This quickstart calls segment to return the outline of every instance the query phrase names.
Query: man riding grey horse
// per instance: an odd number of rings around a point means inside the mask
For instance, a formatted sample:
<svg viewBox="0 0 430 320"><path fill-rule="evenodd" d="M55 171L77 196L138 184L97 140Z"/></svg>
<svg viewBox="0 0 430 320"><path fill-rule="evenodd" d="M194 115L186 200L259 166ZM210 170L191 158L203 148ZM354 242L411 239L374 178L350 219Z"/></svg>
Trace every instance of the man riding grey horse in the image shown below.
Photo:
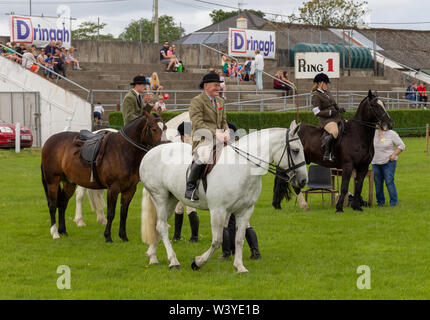
<svg viewBox="0 0 430 320"><path fill-rule="evenodd" d="M219 97L220 85L221 81L218 74L211 72L204 76L200 84L200 88L204 90L201 94L193 98L189 110L190 118L192 125L193 147L192 145L193 160L187 180L185 198L194 201L200 200L197 194L197 181L203 172L204 168L209 162L214 145L218 143L223 143L229 140L229 128L226 119L224 107L224 100ZM200 140L195 139L199 136L201 136Z"/></svg>

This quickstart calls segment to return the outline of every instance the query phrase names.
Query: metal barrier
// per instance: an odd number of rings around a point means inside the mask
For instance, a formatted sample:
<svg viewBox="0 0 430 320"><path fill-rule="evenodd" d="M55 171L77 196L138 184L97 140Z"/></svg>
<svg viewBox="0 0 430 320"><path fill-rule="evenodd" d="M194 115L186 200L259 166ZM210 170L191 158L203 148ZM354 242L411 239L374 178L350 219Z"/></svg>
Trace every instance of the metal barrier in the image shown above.
<svg viewBox="0 0 430 320"><path fill-rule="evenodd" d="M254 90L250 91L240 90L242 91L227 91L228 98L225 104L228 111L243 111L247 110L260 111L282 111L289 110L310 109L312 96L311 92L286 96L284 90L266 90L256 94ZM379 91L378 96L384 103L387 109L423 109L427 108L427 103L404 99L404 91ZM190 100L195 96L202 92L199 90L163 90L163 93L169 93L171 103L166 103L167 108L172 111L182 111L188 109ZM368 95L368 91L340 91L336 94L333 93L333 97L337 100L339 106L349 109L355 109L364 98ZM96 100L102 100L105 93L118 93L118 103L110 104L102 104L106 107L110 107L119 104L121 111L123 97L129 90L109 90L97 89L90 92L89 97L90 103L93 104L95 99L93 95L102 95ZM247 95L262 96L256 99L244 99ZM268 95L280 95L275 97L264 97Z"/></svg>

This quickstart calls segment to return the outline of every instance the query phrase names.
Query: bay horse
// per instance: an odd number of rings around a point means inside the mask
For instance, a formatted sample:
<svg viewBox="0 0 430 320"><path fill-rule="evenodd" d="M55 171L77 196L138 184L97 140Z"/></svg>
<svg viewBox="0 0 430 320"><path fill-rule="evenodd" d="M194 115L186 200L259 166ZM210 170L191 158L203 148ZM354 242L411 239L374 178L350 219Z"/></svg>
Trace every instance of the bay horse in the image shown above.
<svg viewBox="0 0 430 320"><path fill-rule="evenodd" d="M236 218L236 247L234 265L238 273L248 272L242 262L242 251L246 227L250 218L254 211L254 205L260 194L262 186L261 176L268 171L269 163L275 163L279 167L287 171L292 185L302 188L307 183L307 173L302 145L297 134L298 126L294 120L289 129L281 128L272 128L253 132L237 141L224 147L215 166L207 176L207 190L199 183L199 201L191 201L184 197L185 192L187 169L192 160L191 145L184 143L169 143L150 150L143 159L140 168L140 177L144 186L142 202L142 241L150 245L146 253L150 264L157 264L156 251L160 237L164 244L170 264L168 268L179 268L180 265L168 236L168 219L173 213L178 200L187 206L210 211L212 234L212 242L210 248L203 255L195 257L191 265L193 270L197 270L203 266L220 246L223 238L223 227L227 225L230 214L234 214Z"/></svg>
<svg viewBox="0 0 430 320"><path fill-rule="evenodd" d="M345 197L348 191L349 184L353 169L356 169L355 191L352 209L362 211L360 200L361 193L364 179L374 155L374 147L373 143L376 126L380 127L384 130L393 129L394 122L390 117L385 108L383 101L381 100L369 90L368 95L361 101L353 118L344 123L344 130L340 139L337 138L335 152L336 158L334 162L326 161L323 160L323 150L321 146L321 137L324 130L315 126L307 124L301 124L298 134L304 147L304 151L307 165L312 162L330 168L342 169L342 176L341 193L336 206L336 213L343 213L343 206ZM283 180L278 178L275 180L273 200L272 204L276 209L280 209L280 203L285 196L288 201L291 194L291 189L287 187ZM303 196L298 188L293 189L301 200L304 201Z"/></svg>
<svg viewBox="0 0 430 320"><path fill-rule="evenodd" d="M69 200L75 192L76 185L91 189L107 189L107 222L104 234L106 242L112 242L111 233L111 227L115 214L115 210L118 196L121 192L121 202L119 236L124 241L128 241L126 233L126 221L129 205L135 193L137 184L139 180L139 166L143 157L149 149L159 144L161 140L165 126L161 118L145 112L145 114L129 123L118 133L108 133L106 137L104 154L99 166L97 166L95 172L98 179L90 181L91 167L84 164L80 157L80 147L74 143L74 139L79 136L80 132L63 132L52 135L45 143L42 149L42 160L41 165L42 181L47 199L51 221L50 231L53 238L58 239L60 234L66 235L65 212ZM59 224L57 229L55 216L57 208Z"/></svg>

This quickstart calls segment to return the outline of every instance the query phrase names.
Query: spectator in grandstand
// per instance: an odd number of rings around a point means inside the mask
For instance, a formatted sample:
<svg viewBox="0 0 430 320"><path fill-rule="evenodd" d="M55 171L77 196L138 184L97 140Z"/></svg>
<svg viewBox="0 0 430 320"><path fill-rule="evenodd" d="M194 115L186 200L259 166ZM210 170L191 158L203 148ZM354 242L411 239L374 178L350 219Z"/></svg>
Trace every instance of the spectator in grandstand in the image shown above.
<svg viewBox="0 0 430 320"><path fill-rule="evenodd" d="M51 41L45 48L45 52L48 56L48 52L49 54L50 52L53 57L55 54L56 45L55 40L51 40Z"/></svg>
<svg viewBox="0 0 430 320"><path fill-rule="evenodd" d="M36 60L37 60L38 54L37 50L36 45L32 45L31 48L31 52Z"/></svg>
<svg viewBox="0 0 430 320"><path fill-rule="evenodd" d="M220 84L220 93L221 97L225 100L227 100L226 93L227 91L227 87L225 83L225 79L223 75L223 72L220 68L217 73L220 77L220 81L223 81Z"/></svg>
<svg viewBox="0 0 430 320"><path fill-rule="evenodd" d="M62 47L62 41L57 41L56 43L56 47L61 49Z"/></svg>
<svg viewBox="0 0 430 320"><path fill-rule="evenodd" d="M262 78L264 67L264 59L262 55L261 54L259 49L256 49L255 52L255 63L254 61L255 66L255 70L256 80L257 90L263 90L263 85Z"/></svg>
<svg viewBox="0 0 430 320"><path fill-rule="evenodd" d="M99 102L98 101L96 105L94 105L94 113L93 111L94 122L100 124L103 118L104 113L104 109L101 103Z"/></svg>
<svg viewBox="0 0 430 320"><path fill-rule="evenodd" d="M156 72L153 72L149 81L149 86L150 90L151 90L155 91L157 95L158 95L160 91L164 89L163 86L160 85L160 83L158 75Z"/></svg>
<svg viewBox="0 0 430 320"><path fill-rule="evenodd" d="M250 77L251 66L252 64L252 59L249 57L247 57L246 59L246 63L245 61L243 70L244 68L243 80L245 81L249 81Z"/></svg>
<svg viewBox="0 0 430 320"><path fill-rule="evenodd" d="M284 82L289 84L291 86L287 86L287 94L289 94L289 92L292 92L294 87L295 92L296 90L297 92L297 88L294 83L290 81L288 77L288 72L283 70L281 80Z"/></svg>
<svg viewBox="0 0 430 320"><path fill-rule="evenodd" d="M52 79L53 75L52 71L54 70L54 62L52 54L49 52L48 54L47 52L47 56L45 59L45 65L47 69L45 69L45 74L47 80Z"/></svg>
<svg viewBox="0 0 430 320"><path fill-rule="evenodd" d="M153 100L153 95L151 90L145 90L144 94L143 95L143 104L144 108L150 112L152 111L154 107Z"/></svg>
<svg viewBox="0 0 430 320"><path fill-rule="evenodd" d="M172 59L168 57L167 52L169 49L169 44L166 40L166 42L164 42L163 46L160 51L160 61L161 63L166 65L166 69L165 70L166 72L170 71L169 67L171 64Z"/></svg>
<svg viewBox="0 0 430 320"><path fill-rule="evenodd" d="M288 72L286 71L278 71L275 76L276 79L274 79L274 89L280 89L285 91L287 96L288 95L292 92L292 87L295 87L294 83L290 82L288 78Z"/></svg>
<svg viewBox="0 0 430 320"><path fill-rule="evenodd" d="M60 48L56 48L55 51L55 53L53 61L54 67L54 71L59 74L62 73L63 77L66 77L66 70L65 61L63 55Z"/></svg>
<svg viewBox="0 0 430 320"><path fill-rule="evenodd" d="M421 103L422 101L424 105L426 105L428 100L427 92L425 83L423 82L422 81L418 87L417 86L417 91L419 95L419 100Z"/></svg>
<svg viewBox="0 0 430 320"><path fill-rule="evenodd" d="M227 57L225 57L225 61L223 67L223 71L225 76L229 77L231 72L230 63L230 59Z"/></svg>
<svg viewBox="0 0 430 320"><path fill-rule="evenodd" d="M12 49L12 44L9 42L6 43L6 48L3 48L3 55L7 58L13 60L14 60L14 49Z"/></svg>
<svg viewBox="0 0 430 320"><path fill-rule="evenodd" d="M74 53L75 49L74 47L70 47L68 51L68 60L71 62L69 63L73 63L74 66L73 67L74 70L82 70L80 66L79 61L74 57Z"/></svg>
<svg viewBox="0 0 430 320"><path fill-rule="evenodd" d="M385 205L384 186L384 180L387 187L390 199L390 206L396 206L398 203L397 191L394 182L394 178L398 156L405 148L405 144L396 132L392 130L383 131L383 130L379 128L375 130L374 143L374 157L372 160L372 166L374 173L375 190L378 208Z"/></svg>
<svg viewBox="0 0 430 320"><path fill-rule="evenodd" d="M23 52L22 63L21 65L25 68L28 69L33 72L36 72L40 69L39 68L36 64L36 59L33 54L29 49L25 48L21 51Z"/></svg>
<svg viewBox="0 0 430 320"><path fill-rule="evenodd" d="M166 111L166 106L165 104L163 95L159 95L158 97L158 101L154 104L153 111L159 115L160 117L162 113L162 112Z"/></svg>
<svg viewBox="0 0 430 320"><path fill-rule="evenodd" d="M38 64L39 64L46 67L45 59L47 58L45 51L45 50L46 49L42 48L39 55L38 55L36 60Z"/></svg>
<svg viewBox="0 0 430 320"><path fill-rule="evenodd" d="M415 83L411 83L413 84L409 85L407 89L405 94L405 98L412 101L417 101L417 84Z"/></svg>

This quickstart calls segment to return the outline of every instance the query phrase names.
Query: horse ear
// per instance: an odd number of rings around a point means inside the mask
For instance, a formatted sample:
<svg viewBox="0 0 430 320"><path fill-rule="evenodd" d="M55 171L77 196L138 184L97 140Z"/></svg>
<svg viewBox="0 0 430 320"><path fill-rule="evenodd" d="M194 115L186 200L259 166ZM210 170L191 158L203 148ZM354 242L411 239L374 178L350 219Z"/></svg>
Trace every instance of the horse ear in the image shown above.
<svg viewBox="0 0 430 320"><path fill-rule="evenodd" d="M372 94L371 90L369 90L368 95L369 100L371 100L373 98L373 94Z"/></svg>

